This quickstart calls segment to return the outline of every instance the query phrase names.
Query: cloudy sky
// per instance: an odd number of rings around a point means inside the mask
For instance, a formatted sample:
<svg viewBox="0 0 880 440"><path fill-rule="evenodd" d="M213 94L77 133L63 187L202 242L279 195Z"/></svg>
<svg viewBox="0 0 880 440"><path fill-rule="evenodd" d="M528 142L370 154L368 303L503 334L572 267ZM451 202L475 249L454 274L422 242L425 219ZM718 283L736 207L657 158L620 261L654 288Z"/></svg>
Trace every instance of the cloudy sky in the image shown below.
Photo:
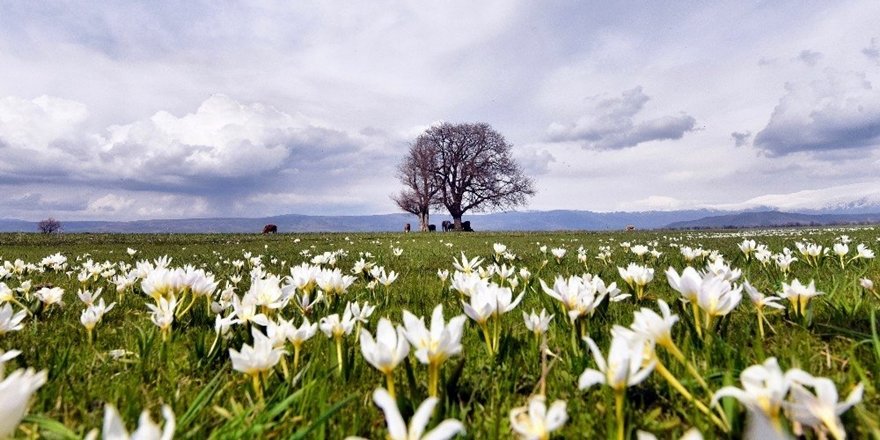
<svg viewBox="0 0 880 440"><path fill-rule="evenodd" d="M695 2L469 1L451 2L251 2L247 5L189 2L26 2L0 1L0 218L121 219L285 214L367 214L395 212L389 195L399 189L393 169L417 134L435 122L488 122L514 145L514 153L539 189L527 209L643 210L736 205L755 198L816 190L839 196L880 187L880 2L767 1Z"/></svg>

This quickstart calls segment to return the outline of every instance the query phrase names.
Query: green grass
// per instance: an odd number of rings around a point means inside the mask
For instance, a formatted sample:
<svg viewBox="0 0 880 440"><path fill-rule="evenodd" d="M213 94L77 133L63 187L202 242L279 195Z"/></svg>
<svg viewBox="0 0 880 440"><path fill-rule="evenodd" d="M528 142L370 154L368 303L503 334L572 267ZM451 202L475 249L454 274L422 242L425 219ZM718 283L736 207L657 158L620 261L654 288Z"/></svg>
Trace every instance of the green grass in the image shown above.
<svg viewBox="0 0 880 440"><path fill-rule="evenodd" d="M492 243L503 243L518 257L512 264L532 271L523 303L503 318L503 337L497 357L488 356L477 325L466 323L463 355L451 359L442 366L441 402L429 427L450 416L462 420L471 438L511 438L508 414L535 392L542 372L537 346L522 322L522 311L546 309L555 314L547 344L557 356L547 378L547 403L560 398L568 403L569 422L555 434L562 438L596 438L614 435L614 400L606 389L577 390L577 378L585 368L596 368L585 344L572 345L570 325L556 302L542 292L537 279L551 283L555 275L595 274L627 291L616 269L639 259L618 243L651 244L664 254L644 261L656 271L645 300L605 304L589 321L589 334L606 353L612 324L629 325L638 307L657 309L655 298L665 299L682 318L672 331L676 343L691 358L714 390L728 384L739 385L739 371L774 355L784 370L794 366L835 381L842 398L860 381L866 386L864 401L842 418L852 438L880 437L880 399L877 394L880 370L879 301L859 288L859 278L868 277L880 286L880 266L875 259L852 262L843 270L831 256L815 268L798 261L787 279L815 280L818 289L827 293L814 299L809 323L778 311L767 316L775 331L759 339L755 314L747 296L732 314L720 321L711 342L699 340L663 272L669 265L680 271L687 265L672 243L720 251L755 286L767 295L779 290L784 279L773 266L745 260L736 246L745 236L767 245L774 253L799 241L811 241L830 247L841 234L878 251L878 232L871 228L854 229L747 231L734 234L701 232L557 233L481 233L206 235L0 234L0 260L35 262L60 251L74 268L87 259L116 262L171 256L175 267L187 264L202 266L222 280L235 272L227 260L244 259L243 252L261 255L267 271L284 276L291 265L310 260L300 252L347 251L336 265L347 273L362 252L372 253L374 262L402 275L391 287L387 304L377 308L367 327L372 333L380 316L400 324L402 309L427 318L436 304L443 303L445 319L463 313L458 293L450 292L437 276L438 269L450 269L460 253L492 260ZM341 438L349 434L382 439L386 434L383 414L371 401L371 391L385 383L382 375L365 362L352 335L346 339L344 373L337 375L334 344L320 332L304 346L301 370L286 382L278 370L265 384L265 405L257 403L248 377L232 369L227 350L252 342L248 330L235 327L233 338L212 354L207 351L214 339L213 319L201 306L174 324L171 339L163 343L156 327L149 321L145 296L136 292L118 298L114 288L103 281L105 301L119 301L96 329L95 343L89 347L79 316L84 307L75 294L80 285L75 276L48 272L25 275L35 285L51 284L65 289L65 306L26 318L24 330L0 335L0 350L18 349L24 353L7 366L7 372L25 366L48 370L50 380L37 392L19 435L35 431L47 437L80 436L102 424L104 403L113 403L132 430L142 408L149 409L155 420L162 404L170 405L177 417L178 438ZM651 431L662 438L676 436L695 426L708 438L739 437L744 423L744 412L728 402L733 433L723 433L655 373L644 382L627 390L627 428ZM426 395L427 369L410 354L408 362L395 370L399 404L406 420ZM346 301L376 302L361 279L332 307L318 309L311 320L342 310ZM680 365L668 358L665 364L700 401L710 398ZM568 249L561 262L539 251L540 245ZM613 263L607 265L595 258L600 246L611 246ZM123 360L113 360L107 352L118 348L133 352ZM577 262L577 247L587 249L587 264ZM302 320L291 306L281 316ZM128 246L139 251L133 259L125 253ZM4 280L11 288L19 285L15 277ZM237 293L248 288L246 273ZM391 254L394 247L404 250L400 257Z"/></svg>

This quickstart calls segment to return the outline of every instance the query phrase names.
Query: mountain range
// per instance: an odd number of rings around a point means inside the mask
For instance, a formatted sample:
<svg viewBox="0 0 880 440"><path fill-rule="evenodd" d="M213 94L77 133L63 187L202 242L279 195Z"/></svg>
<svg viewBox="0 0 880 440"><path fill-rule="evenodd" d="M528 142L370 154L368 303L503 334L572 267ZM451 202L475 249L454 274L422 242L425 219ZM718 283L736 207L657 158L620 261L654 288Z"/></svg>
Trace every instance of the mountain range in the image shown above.
<svg viewBox="0 0 880 440"><path fill-rule="evenodd" d="M477 231L487 231L622 230L631 224L638 229L697 229L710 228L788 226L880 223L880 207L875 213L844 214L822 213L792 213L776 211L759 211L729 212L705 209L693 210L625 212L600 212L565 210L491 213L465 217ZM265 224L276 224L280 232L378 232L401 231L407 222L418 228L414 216L403 214L368 215L360 216L316 216L292 214L258 218L207 218L122 221L62 221L64 233L249 233L260 232ZM33 232L37 230L36 222L0 218L0 232ZM436 215L431 222L438 224L449 216Z"/></svg>
<svg viewBox="0 0 880 440"><path fill-rule="evenodd" d="M715 205L703 205L696 209L674 210L653 210L626 212L600 212L573 210L516 211L465 216L464 220L470 220L474 229L480 231L623 230L630 224L639 229L671 228L676 229L729 228L880 223L880 185L873 182L800 191L784 194L768 194L738 203ZM276 224L280 232L337 232L402 231L404 223L410 223L417 229L417 220L413 215L397 214L336 216L290 214L257 218L205 218L120 221L66 221L60 217L65 232L154 233L246 233L261 232L265 224ZM33 232L37 230L36 222L13 219L0 219L0 232ZM438 225L444 220L452 220L447 216L435 213L431 222Z"/></svg>

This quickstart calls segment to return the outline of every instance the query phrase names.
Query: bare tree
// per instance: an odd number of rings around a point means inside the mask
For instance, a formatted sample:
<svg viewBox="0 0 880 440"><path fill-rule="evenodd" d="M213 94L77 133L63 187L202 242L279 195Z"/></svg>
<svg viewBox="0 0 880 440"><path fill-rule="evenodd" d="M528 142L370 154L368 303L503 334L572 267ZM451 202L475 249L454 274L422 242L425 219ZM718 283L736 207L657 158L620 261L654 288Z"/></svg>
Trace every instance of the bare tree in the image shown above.
<svg viewBox="0 0 880 440"><path fill-rule="evenodd" d="M456 124L444 123L432 127L419 136L412 149L418 148L431 158L430 163L433 184L437 191L433 204L444 205L453 218L455 230L462 230L461 221L463 214L469 211L483 211L507 209L523 205L535 192L532 180L526 176L511 155L511 146L502 135L484 123Z"/></svg>
<svg viewBox="0 0 880 440"><path fill-rule="evenodd" d="M61 222L51 217L39 222L37 226L39 231L45 234L50 234L58 231L62 228Z"/></svg>
<svg viewBox="0 0 880 440"><path fill-rule="evenodd" d="M428 231L430 208L438 203L437 196L439 190L434 175L434 152L429 143L422 142L420 137L411 147L408 154L398 167L397 177L405 187L400 193L392 197L400 209L406 212L414 214L418 217L421 231Z"/></svg>

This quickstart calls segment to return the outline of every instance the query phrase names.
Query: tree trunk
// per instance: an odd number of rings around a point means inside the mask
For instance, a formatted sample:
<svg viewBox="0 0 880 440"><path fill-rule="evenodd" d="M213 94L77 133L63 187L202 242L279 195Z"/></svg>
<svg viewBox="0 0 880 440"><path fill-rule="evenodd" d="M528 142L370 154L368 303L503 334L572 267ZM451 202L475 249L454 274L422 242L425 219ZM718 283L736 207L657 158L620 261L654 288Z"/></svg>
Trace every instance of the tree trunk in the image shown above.
<svg viewBox="0 0 880 440"><path fill-rule="evenodd" d="M427 213L423 213L419 215L420 229L421 232L428 232L429 216Z"/></svg>
<svg viewBox="0 0 880 440"><path fill-rule="evenodd" d="M459 231L463 230L462 229L462 217L463 216L459 215L453 217L454 226L454 230Z"/></svg>

